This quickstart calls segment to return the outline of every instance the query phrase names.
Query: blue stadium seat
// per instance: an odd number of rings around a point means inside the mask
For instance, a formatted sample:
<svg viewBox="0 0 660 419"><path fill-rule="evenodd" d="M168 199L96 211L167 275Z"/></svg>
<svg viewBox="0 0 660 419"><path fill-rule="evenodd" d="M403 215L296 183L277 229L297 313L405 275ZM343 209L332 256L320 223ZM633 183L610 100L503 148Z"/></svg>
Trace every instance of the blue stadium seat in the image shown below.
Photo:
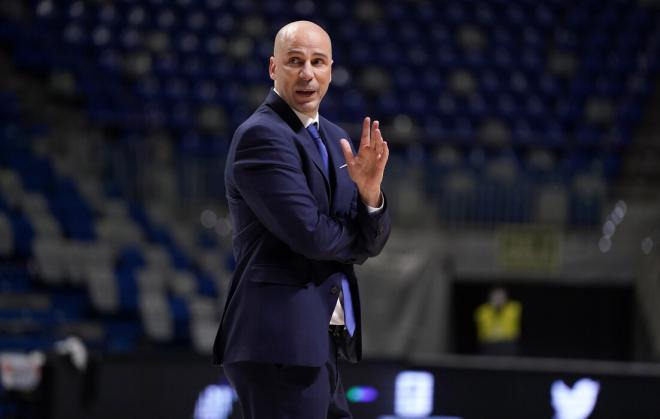
<svg viewBox="0 0 660 419"><path fill-rule="evenodd" d="M25 258L29 257L32 253L32 243L35 233L33 228L27 217L21 214L13 214L15 215L10 215L13 235L14 239L14 252L17 256Z"/></svg>
<svg viewBox="0 0 660 419"><path fill-rule="evenodd" d="M174 323L174 333L175 339L182 340L190 340L190 335L189 327L190 321L190 315L186 301L180 297L170 297L168 300Z"/></svg>
<svg viewBox="0 0 660 419"><path fill-rule="evenodd" d="M115 277L117 282L119 293L119 297L120 311L126 313L134 313L137 311L138 305L139 290L138 289L134 271L130 269L124 269L120 268L115 271Z"/></svg>

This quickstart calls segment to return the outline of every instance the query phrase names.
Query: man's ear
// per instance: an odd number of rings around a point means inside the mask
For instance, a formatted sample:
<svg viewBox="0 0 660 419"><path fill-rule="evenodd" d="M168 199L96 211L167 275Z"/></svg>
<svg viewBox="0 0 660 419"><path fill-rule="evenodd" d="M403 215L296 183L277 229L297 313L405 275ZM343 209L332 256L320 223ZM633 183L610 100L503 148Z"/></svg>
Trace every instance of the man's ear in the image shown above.
<svg viewBox="0 0 660 419"><path fill-rule="evenodd" d="M271 79L271 80L275 81L276 78L275 75L276 64L275 59L272 55L269 60L269 75Z"/></svg>

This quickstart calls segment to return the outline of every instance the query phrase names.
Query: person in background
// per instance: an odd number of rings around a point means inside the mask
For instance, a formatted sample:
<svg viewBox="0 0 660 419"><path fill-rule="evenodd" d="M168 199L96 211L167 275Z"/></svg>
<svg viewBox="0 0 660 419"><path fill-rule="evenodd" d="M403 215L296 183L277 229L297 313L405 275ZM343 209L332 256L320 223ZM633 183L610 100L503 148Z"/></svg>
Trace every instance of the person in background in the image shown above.
<svg viewBox="0 0 660 419"><path fill-rule="evenodd" d="M521 324L522 306L520 302L509 299L507 291L503 286L498 285L492 288L489 294L488 301L477 307L474 316L477 328L477 336L480 353L488 355L508 355L510 356L519 354L519 347Z"/></svg>

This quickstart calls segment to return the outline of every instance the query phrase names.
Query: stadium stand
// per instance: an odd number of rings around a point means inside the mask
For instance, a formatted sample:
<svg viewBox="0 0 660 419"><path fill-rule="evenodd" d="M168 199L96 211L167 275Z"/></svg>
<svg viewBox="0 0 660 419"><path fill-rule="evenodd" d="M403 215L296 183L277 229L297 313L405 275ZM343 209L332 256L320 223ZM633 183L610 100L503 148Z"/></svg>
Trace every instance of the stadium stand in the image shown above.
<svg viewBox="0 0 660 419"><path fill-rule="evenodd" d="M660 154L660 2L656 0L375 0L314 2L309 0L19 0L0 2L0 355L41 350L50 355L65 337L79 336L92 354L116 355L99 393L94 417L121 416L110 409L132 406L122 416L164 417L190 415L187 394L164 399L174 380L159 374L181 374L181 385L211 373L207 358L192 368L177 356L210 353L233 264L223 185L224 159L233 131L264 98L272 84L266 70L274 33L289 20L311 19L325 27L333 39L333 81L320 112L358 138L362 116L379 118L392 152L384 181L396 228L379 263L361 268L361 290L370 303L362 314L370 328L364 339L367 359L421 360L442 368L442 398L453 374L468 376L465 387L452 387L452 398L473 406L474 388L486 397L498 381L489 377L518 371L523 377L496 390L516 389L510 417L527 412L520 400L549 409L545 381L540 391L525 393L531 376L552 380L586 374L602 381L602 400L653 404L657 369L635 362L660 360L659 212ZM525 296L523 327L534 332L522 359L470 358L471 304L490 283L504 279ZM41 417L25 413L30 400L16 402L0 383L0 417ZM347 371L361 387L371 372L390 368L379 363ZM69 367L56 399L70 403L74 371ZM616 407L594 417L635 417L635 406ZM139 365L143 381L130 392L121 388ZM178 355L159 364L145 363L155 354ZM380 403L389 403L390 388L382 390ZM378 374L374 386L390 384ZM477 377L487 371L483 387ZM139 357L123 364L128 354Z"/></svg>
<svg viewBox="0 0 660 419"><path fill-rule="evenodd" d="M50 349L55 341L71 333L81 334L91 347L111 351L133 350L138 343L141 328L148 337L157 342L190 342L189 328L195 329L192 343L208 350L208 341L213 332L208 325L217 325L217 312L202 308L210 304L216 306L219 295L215 277L206 272L188 254L203 254L193 246L187 253L172 235L168 226L154 223L139 204L128 204L125 200L107 196L97 189L81 186L76 179L57 173L48 157L35 153L33 147L38 135L31 131L43 129L23 123L19 100L11 94L3 94L0 151L0 228L2 232L2 255L0 266L3 292L1 345L4 350ZM223 268L215 265L219 281L227 278ZM222 254L222 250L213 246L211 251Z"/></svg>
<svg viewBox="0 0 660 419"><path fill-rule="evenodd" d="M206 352L218 317L218 303L231 266L225 221L211 214L210 226L223 234L185 227L161 205L150 205L153 191L173 202L223 201L222 163L232 131L263 98L270 85L264 66L271 53L271 35L288 20L315 17L333 36L335 60L332 86L321 110L355 134L357 121L368 112L380 118L394 149L389 177L398 217L414 221L423 209L411 202L432 203L440 223L451 226L541 222L565 226L593 228L602 223L604 206L633 139L660 68L659 9L626 0L568 2L549 0L415 2L411 1L298 3L204 0L102 2L31 0L7 5L0 16L0 42L19 79L37 81L53 97L71 107L82 122L69 138L56 139L51 127L22 109L21 97L8 90L0 94L0 249L3 293L22 300L21 308L3 308L2 348L43 348L61 335L58 328L80 323L93 339L88 343L107 350L130 350L144 342L192 344ZM76 149L101 145L106 155L75 161ZM62 155L75 156L65 164L52 150L68 148Z"/></svg>
<svg viewBox="0 0 660 419"><path fill-rule="evenodd" d="M436 4L391 1L378 5L366 1L352 11L351 2L333 2L315 11L335 39L335 79L324 110L332 118L353 125L367 109L392 127L391 140L424 148L423 159L431 174L426 181L441 218L448 222L530 222L541 190L550 185L569 202L565 219L572 225L594 225L600 222L601 209L610 180L619 172L621 152L629 145L658 66L657 11L624 1L543 2L486 2L474 1ZM48 74L61 89L82 99L89 121L117 129L124 141L142 143L149 130L166 128L181 153L222 155L231 132L260 101L269 85L263 66L272 51L267 35L292 18L311 16L313 4L287 12L272 1L261 11L258 2L207 1L83 2L32 1L23 21L5 22L4 37L13 45L15 61L21 69ZM504 157L511 180L529 182L522 193L512 194L507 184L491 176L491 166ZM437 149L450 147L460 158L454 168L444 171ZM549 154L544 171L536 170L534 157L541 150ZM454 188L454 178L474 178L475 188ZM366 26L366 35L357 34L351 18ZM497 209L487 214L475 210L483 205ZM454 210L466 206L469 210L457 219ZM424 33L418 28L433 22Z"/></svg>

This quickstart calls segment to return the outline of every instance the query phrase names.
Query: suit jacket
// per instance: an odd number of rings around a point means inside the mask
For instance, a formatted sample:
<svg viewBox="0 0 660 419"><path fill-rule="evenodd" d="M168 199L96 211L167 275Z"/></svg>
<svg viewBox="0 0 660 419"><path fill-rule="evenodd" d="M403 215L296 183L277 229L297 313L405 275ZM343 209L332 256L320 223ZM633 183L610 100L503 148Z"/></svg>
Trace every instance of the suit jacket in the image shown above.
<svg viewBox="0 0 660 419"><path fill-rule="evenodd" d="M228 153L225 175L227 197L233 228L233 243L236 266L227 297L220 326L214 344L214 363L248 361L313 366L322 366L328 358L329 339L328 326L339 295L342 273L349 279L357 328L347 347L347 358L354 362L361 358L361 332L359 292L353 266L380 252L390 233L390 219L387 207L375 215L369 214L345 168L338 168L345 163L339 142L340 138L350 138L342 128L320 116L320 132L326 144L330 163L329 178L324 174L320 152L294 111L272 90L263 104L236 130Z"/></svg>

